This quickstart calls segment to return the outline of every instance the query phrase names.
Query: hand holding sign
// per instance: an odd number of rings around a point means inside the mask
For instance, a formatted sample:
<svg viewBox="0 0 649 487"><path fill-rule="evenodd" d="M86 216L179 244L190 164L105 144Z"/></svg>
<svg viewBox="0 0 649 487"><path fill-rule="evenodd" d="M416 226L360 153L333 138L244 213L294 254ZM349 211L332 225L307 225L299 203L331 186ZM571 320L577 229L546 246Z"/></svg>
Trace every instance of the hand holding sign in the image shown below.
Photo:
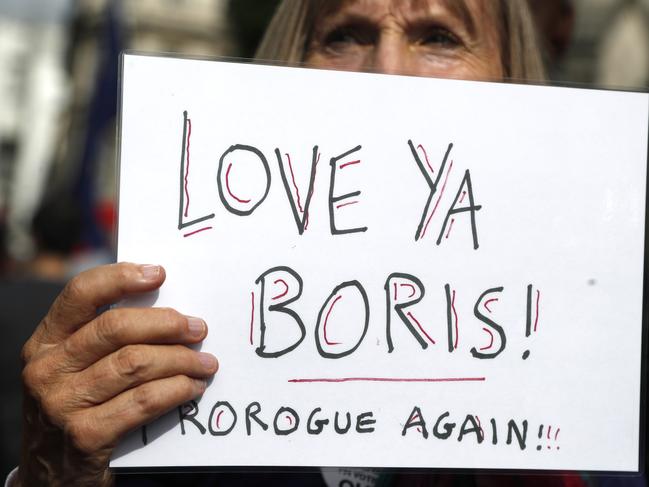
<svg viewBox="0 0 649 487"><path fill-rule="evenodd" d="M80 483L109 485L108 461L115 444L127 431L152 420L170 408L200 395L206 387L205 380L217 371L217 362L213 356L192 351L186 346L201 342L208 332L203 320L184 316L172 309L115 309L98 314L98 309L133 295L154 291L166 280L162 267L130 264L116 264L95 269L79 275L68 284L23 349L25 366L23 375L26 392L24 407L25 425L23 453L20 472L22 485L76 485Z"/></svg>

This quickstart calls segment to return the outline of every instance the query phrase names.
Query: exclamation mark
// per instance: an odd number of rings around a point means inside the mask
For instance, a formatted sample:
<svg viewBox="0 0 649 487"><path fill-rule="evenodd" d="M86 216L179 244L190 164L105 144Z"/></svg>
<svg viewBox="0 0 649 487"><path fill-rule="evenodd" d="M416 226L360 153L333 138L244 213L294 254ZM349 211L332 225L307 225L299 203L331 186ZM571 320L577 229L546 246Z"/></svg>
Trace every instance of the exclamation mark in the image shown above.
<svg viewBox="0 0 649 487"><path fill-rule="evenodd" d="M542 423L539 427L538 436L539 440L542 440L543 434L543 425ZM536 449L539 451L542 449L542 445L538 444Z"/></svg>
<svg viewBox="0 0 649 487"><path fill-rule="evenodd" d="M530 283L527 287L526 323L525 338L530 337L533 331L536 333L538 327L539 315L540 292L538 289L533 293L533 287ZM525 360L529 357L530 353L529 349L524 351L521 359Z"/></svg>

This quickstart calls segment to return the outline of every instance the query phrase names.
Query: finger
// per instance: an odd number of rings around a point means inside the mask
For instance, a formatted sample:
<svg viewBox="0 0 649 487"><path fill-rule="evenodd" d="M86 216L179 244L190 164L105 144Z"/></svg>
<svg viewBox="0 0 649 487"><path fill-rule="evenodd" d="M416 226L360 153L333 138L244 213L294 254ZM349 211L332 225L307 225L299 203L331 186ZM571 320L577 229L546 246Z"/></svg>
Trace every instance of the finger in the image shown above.
<svg viewBox="0 0 649 487"><path fill-rule="evenodd" d="M204 321L198 318L184 316L175 310L167 308L116 308L103 313L88 324L77 331L64 342L60 350L60 361L67 365L68 371L82 370L106 356L127 345L138 344L190 344L197 343L204 339L207 333L207 327Z"/></svg>
<svg viewBox="0 0 649 487"><path fill-rule="evenodd" d="M75 375L74 382L67 392L74 397L74 408L85 408L103 403L123 392L144 383L160 379L182 375L199 379L207 379L217 372L218 362L212 354L196 352L182 345L130 345L119 350L96 363L84 371Z"/></svg>
<svg viewBox="0 0 649 487"><path fill-rule="evenodd" d="M72 440L81 451L93 452L103 448L115 445L120 438L130 431L152 421L171 409L199 396L205 391L206 381L190 378L183 375L179 375L145 383L134 388L126 391L107 402L80 412L69 426L68 430Z"/></svg>
<svg viewBox="0 0 649 487"><path fill-rule="evenodd" d="M82 273L72 279L57 298L36 333L40 343L57 343L68 336L97 315L97 308L112 304L130 294L149 292L158 288L164 282L165 274L163 267L151 265L140 265L129 263L119 263L96 268Z"/></svg>

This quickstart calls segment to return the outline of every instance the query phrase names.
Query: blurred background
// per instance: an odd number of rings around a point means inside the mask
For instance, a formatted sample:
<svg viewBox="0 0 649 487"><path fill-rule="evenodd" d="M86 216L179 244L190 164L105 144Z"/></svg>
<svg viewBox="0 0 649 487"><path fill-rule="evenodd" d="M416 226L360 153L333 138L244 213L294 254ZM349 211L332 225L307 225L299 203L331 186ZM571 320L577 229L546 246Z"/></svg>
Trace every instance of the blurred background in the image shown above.
<svg viewBox="0 0 649 487"><path fill-rule="evenodd" d="M278 0L0 0L0 366L5 372L0 375L0 479L18 463L20 428L20 349L64 283L71 276L85 268L112 261L112 247L115 218L115 127L118 85L118 54L124 49L197 55L251 57ZM587 86L644 89L649 85L649 0L530 0L544 41L550 77L559 83L579 83Z"/></svg>

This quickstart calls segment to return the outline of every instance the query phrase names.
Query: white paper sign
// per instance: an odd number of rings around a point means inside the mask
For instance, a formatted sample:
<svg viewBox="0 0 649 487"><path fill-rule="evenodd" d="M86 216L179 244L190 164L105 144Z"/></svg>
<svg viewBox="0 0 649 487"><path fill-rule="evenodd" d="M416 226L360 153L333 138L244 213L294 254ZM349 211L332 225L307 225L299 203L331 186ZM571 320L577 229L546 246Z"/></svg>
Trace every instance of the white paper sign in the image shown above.
<svg viewBox="0 0 649 487"><path fill-rule="evenodd" d="M124 57L119 212L119 261L163 264L169 277L149 303L206 319L210 334L201 348L218 356L221 368L203 396L130 436L117 450L111 466L341 466L634 471L638 469L642 330L642 299L648 104L647 94L416 78L128 55Z"/></svg>

